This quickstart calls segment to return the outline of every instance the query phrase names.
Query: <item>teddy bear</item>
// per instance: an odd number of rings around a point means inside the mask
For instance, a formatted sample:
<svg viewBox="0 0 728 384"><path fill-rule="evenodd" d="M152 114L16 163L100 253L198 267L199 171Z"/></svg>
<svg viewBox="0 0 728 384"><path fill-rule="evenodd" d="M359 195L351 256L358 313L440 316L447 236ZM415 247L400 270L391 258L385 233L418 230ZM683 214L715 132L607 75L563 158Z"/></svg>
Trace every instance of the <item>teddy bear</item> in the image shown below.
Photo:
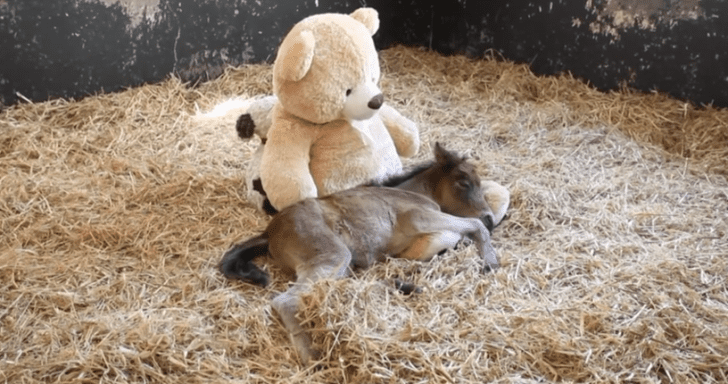
<svg viewBox="0 0 728 384"><path fill-rule="evenodd" d="M411 157L417 153L420 143L418 126L386 103L379 87L380 71L378 56L371 36L379 29L378 12L372 8L360 8L350 14L327 13L307 17L295 25L281 42L273 67L273 95L255 100L237 121L239 137L247 139L256 134L262 142L249 165L247 181L250 199L262 206L263 198L250 196L263 191L272 208L280 210L302 199L323 196L366 183L381 181L402 171L401 157Z"/></svg>
<svg viewBox="0 0 728 384"><path fill-rule="evenodd" d="M273 86L275 94L245 102L244 112L239 115L236 125L238 136L246 141L257 134L261 142L247 167L246 183L249 201L271 214L304 198L322 196L366 183L376 183L401 172L402 166L398 156L409 157L417 153L420 143L417 125L383 102L383 97L377 85L380 74L378 59L371 36L377 31L379 23L377 11L370 8L361 8L350 14L322 14L309 17L297 24L282 41L274 66ZM510 201L510 193L505 187L493 181L482 181L485 198L493 212L494 225L498 225L505 217Z"/></svg>

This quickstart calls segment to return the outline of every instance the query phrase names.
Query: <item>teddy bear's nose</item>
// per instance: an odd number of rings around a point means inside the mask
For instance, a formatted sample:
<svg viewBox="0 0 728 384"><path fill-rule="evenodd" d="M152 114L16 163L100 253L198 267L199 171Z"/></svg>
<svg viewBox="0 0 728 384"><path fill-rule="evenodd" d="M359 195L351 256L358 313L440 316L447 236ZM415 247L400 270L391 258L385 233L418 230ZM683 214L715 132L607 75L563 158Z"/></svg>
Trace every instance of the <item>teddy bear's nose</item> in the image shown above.
<svg viewBox="0 0 728 384"><path fill-rule="evenodd" d="M382 95L381 93L371 98L367 105L370 109L378 110L382 105L384 101L383 93Z"/></svg>

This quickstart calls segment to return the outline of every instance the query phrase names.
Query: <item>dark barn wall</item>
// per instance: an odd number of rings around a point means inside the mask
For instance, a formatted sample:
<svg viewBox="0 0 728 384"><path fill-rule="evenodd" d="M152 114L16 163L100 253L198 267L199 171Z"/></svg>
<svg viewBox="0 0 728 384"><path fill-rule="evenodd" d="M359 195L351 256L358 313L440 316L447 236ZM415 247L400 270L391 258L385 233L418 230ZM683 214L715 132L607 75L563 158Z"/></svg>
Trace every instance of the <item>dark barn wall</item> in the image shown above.
<svg viewBox="0 0 728 384"><path fill-rule="evenodd" d="M552 74L568 71L602 90L616 89L623 83L646 92L656 90L693 103L728 107L728 0L544 0L484 0L436 1L427 6L415 0L399 0L399 13L414 15L404 22L394 23L388 27L395 30L399 24L407 27L398 32L388 29L380 38L380 48L396 42L412 45L423 45L444 53L461 53L478 58L491 48L509 60L530 64L532 71L541 74Z"/></svg>
<svg viewBox="0 0 728 384"><path fill-rule="evenodd" d="M554 0L550 1L502 0L228 0L0 0L0 102L6 105L18 102L19 95L35 101L58 97L80 97L102 91L109 92L148 82L158 82L173 73L188 81L202 81L217 76L225 66L253 62L271 61L282 37L295 22L311 14L326 12L349 12L365 4L379 9L382 24L374 40L380 50L395 44L428 47L447 54L458 53L480 58L490 49L501 53L506 59L528 63L536 73L550 74L568 71L601 89L614 89L624 82L645 92L656 90L696 103L728 107L728 0Z"/></svg>
<svg viewBox="0 0 728 384"><path fill-rule="evenodd" d="M6 104L16 102L19 93L33 101L57 97L80 97L100 91L113 91L147 82L160 81L172 73L190 81L205 80L219 75L225 66L270 60L281 38L293 24L306 15L322 12L342 12L359 7L351 0L328 1L318 8L315 1L296 1L278 2L254 0L104 0L0 0L0 85L2 101Z"/></svg>
<svg viewBox="0 0 728 384"><path fill-rule="evenodd" d="M465 53L476 55L489 47L501 52L508 60L530 63L532 71L542 74L550 74L567 71L604 90L617 88L622 81L634 88L647 92L657 90L697 104L712 104L728 108L728 0L613 0L607 4L606 0L593 0L591 8L585 8L583 0L526 1L522 0L492 0L485 2L467 2L463 13L466 17L466 40L462 42ZM440 50L464 50L457 46L462 33L454 37L434 39L443 46L433 48ZM689 10L676 8L692 6L694 2L697 7Z"/></svg>

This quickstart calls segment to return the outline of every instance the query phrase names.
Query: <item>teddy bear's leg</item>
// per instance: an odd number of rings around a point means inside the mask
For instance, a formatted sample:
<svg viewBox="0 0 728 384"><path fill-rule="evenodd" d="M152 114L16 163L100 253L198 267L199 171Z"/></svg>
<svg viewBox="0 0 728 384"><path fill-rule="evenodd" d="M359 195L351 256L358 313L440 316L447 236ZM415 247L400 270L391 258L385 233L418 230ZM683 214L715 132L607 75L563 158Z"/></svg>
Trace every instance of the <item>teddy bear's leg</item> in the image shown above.
<svg viewBox="0 0 728 384"><path fill-rule="evenodd" d="M236 130L240 138L246 140L252 137L253 134L257 134L264 142L267 137L267 133L272 123L272 116L273 108L278 100L276 96L266 96L252 102L245 113L241 114L236 121Z"/></svg>
<svg viewBox="0 0 728 384"><path fill-rule="evenodd" d="M482 181L481 186L484 192L485 198L491 209L493 214L493 223L494 227L499 225L504 218L509 207L510 201L510 193L505 187L493 181Z"/></svg>
<svg viewBox="0 0 728 384"><path fill-rule="evenodd" d="M261 144L257 149L246 169L246 199L256 206L261 211L269 215L273 215L278 212L271 204L267 197L266 193L263 188L260 173L260 167L262 156L264 149L264 144Z"/></svg>
<svg viewBox="0 0 728 384"><path fill-rule="evenodd" d="M260 181L260 166L264 145L259 145L246 169L246 186L247 192L246 196L247 200L254 204L258 209L263 210L263 206L265 199L265 195L262 189L262 185Z"/></svg>

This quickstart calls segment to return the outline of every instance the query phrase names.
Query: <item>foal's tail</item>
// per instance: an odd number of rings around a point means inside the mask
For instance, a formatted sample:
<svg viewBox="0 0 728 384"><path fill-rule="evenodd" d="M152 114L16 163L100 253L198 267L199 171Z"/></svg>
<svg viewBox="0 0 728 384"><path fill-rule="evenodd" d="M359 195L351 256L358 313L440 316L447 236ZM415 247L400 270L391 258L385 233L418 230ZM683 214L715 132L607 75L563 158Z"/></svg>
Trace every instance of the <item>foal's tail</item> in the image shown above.
<svg viewBox="0 0 728 384"><path fill-rule="evenodd" d="M265 256L268 251L268 247L269 243L267 237L259 235L233 247L225 253L222 260L219 265L219 269L227 278L242 280L254 284L262 286L266 286L268 282L268 274L253 263L254 259L259 256Z"/></svg>

